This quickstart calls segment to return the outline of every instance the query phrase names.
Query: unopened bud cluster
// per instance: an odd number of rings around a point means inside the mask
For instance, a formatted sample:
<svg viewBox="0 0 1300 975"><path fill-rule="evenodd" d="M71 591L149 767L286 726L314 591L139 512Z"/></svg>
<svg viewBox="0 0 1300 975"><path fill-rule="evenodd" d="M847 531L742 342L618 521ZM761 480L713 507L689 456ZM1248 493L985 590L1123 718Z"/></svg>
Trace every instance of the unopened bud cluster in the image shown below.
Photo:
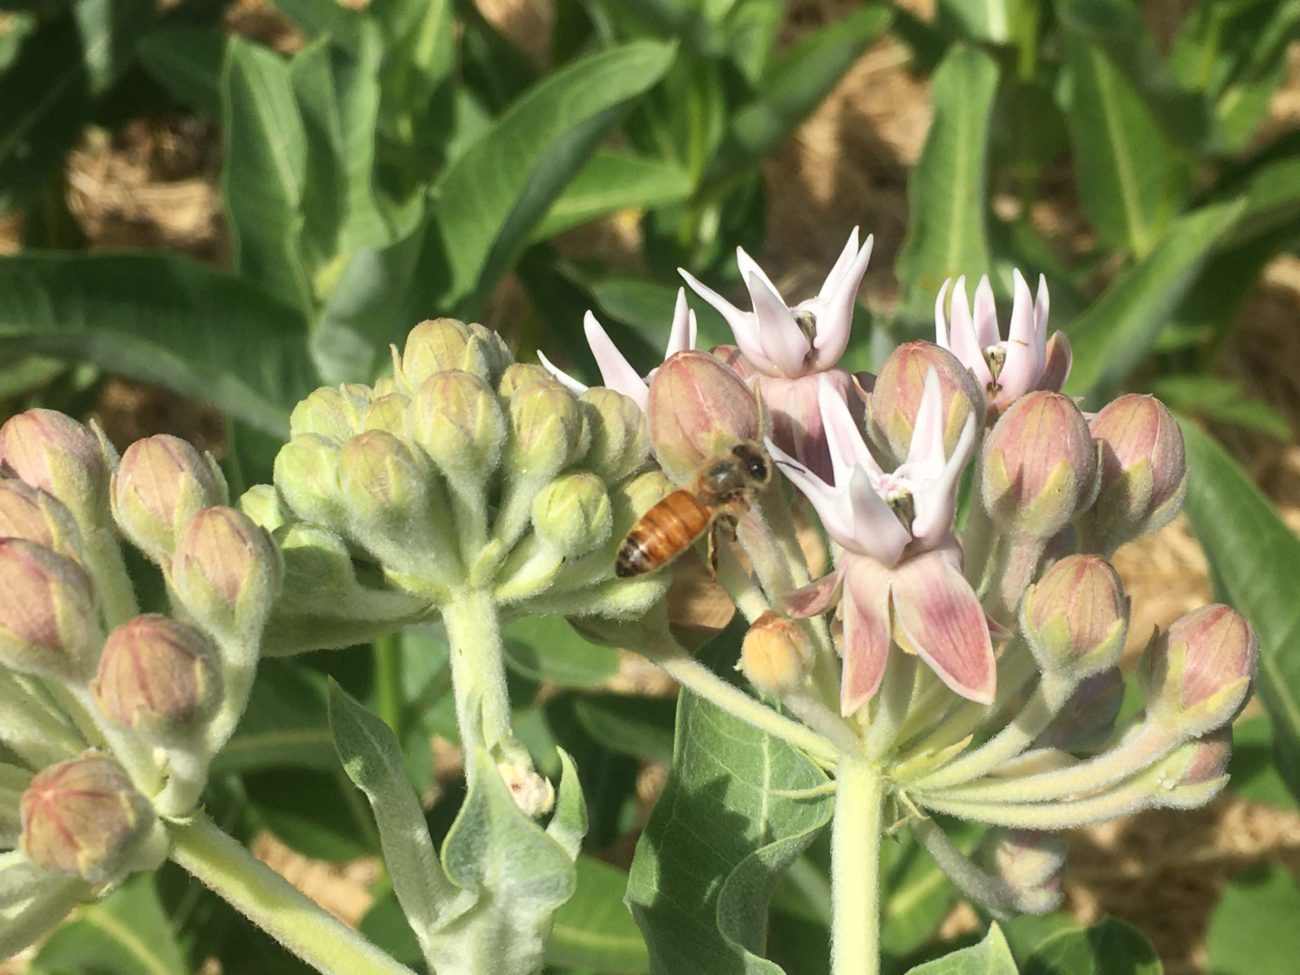
<svg viewBox="0 0 1300 975"><path fill-rule="evenodd" d="M248 698L263 625L278 587L279 558L266 532L227 504L225 480L212 460L177 438L159 435L131 445L120 458L99 432L55 411L38 409L15 415L0 428L0 748L10 763L0 767L0 841L19 848L40 874L37 889L78 878L84 886L70 894L67 905L161 863L167 847L162 821L192 815L205 785L208 762L231 734ZM119 541L124 538L159 566L174 600L175 616L139 612Z"/></svg>

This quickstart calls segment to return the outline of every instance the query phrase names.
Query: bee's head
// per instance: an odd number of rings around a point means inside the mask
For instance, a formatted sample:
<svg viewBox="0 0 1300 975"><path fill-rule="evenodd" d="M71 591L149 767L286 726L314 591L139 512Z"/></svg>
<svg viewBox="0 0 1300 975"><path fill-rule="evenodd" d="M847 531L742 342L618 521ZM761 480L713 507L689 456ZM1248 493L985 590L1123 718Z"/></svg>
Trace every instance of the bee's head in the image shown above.
<svg viewBox="0 0 1300 975"><path fill-rule="evenodd" d="M743 442L732 447L731 453L741 464L747 475L758 485L764 485L769 481L771 474L771 467L768 456L761 446L755 443Z"/></svg>

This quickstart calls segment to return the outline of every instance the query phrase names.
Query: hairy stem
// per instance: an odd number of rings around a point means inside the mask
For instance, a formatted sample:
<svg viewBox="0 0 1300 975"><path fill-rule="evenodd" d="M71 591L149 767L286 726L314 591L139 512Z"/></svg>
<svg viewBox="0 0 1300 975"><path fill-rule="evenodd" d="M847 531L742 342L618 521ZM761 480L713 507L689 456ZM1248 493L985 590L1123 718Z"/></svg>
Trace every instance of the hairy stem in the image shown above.
<svg viewBox="0 0 1300 975"><path fill-rule="evenodd" d="M861 759L845 758L836 773L837 789L831 839L831 872L833 909L831 946L831 975L876 975L879 971L880 911L880 848L882 831L883 784L879 771Z"/></svg>
<svg viewBox="0 0 1300 975"><path fill-rule="evenodd" d="M511 736L511 715L506 682L503 645L497 608L490 594L481 590L468 590L456 594L442 609L443 620L448 634L453 687L458 725L463 743L469 748L479 745L490 750L499 742Z"/></svg>
<svg viewBox="0 0 1300 975"><path fill-rule="evenodd" d="M189 824L169 826L173 843L171 858L243 914L293 954L325 975L413 975L412 971L385 954L358 933L335 919L258 859L204 815Z"/></svg>

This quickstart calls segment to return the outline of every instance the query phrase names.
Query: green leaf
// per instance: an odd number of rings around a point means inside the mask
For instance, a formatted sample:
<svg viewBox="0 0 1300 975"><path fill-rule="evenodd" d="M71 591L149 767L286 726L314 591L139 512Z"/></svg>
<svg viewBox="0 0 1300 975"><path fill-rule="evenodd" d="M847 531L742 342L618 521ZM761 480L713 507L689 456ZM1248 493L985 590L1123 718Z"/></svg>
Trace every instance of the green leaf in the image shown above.
<svg viewBox="0 0 1300 975"><path fill-rule="evenodd" d="M1138 259L1150 252L1187 197L1188 173L1161 131L1151 111L1100 48L1072 34L1065 35L1065 61L1068 71L1068 97L1064 106L1080 195L1085 211L1098 234L1110 248L1130 251Z"/></svg>
<svg viewBox="0 0 1300 975"><path fill-rule="evenodd" d="M1271 864L1257 866L1231 881L1211 918L1206 940L1209 959L1209 971L1214 975L1293 975L1300 952L1300 927L1293 922L1300 914L1300 891L1293 876L1285 867Z"/></svg>
<svg viewBox="0 0 1300 975"><path fill-rule="evenodd" d="M867 7L804 38L765 72L752 99L733 116L727 137L712 170L716 177L727 177L735 167L750 164L770 154L820 104L867 47L889 26L891 15L889 9L882 5Z"/></svg>
<svg viewBox="0 0 1300 975"><path fill-rule="evenodd" d="M997 44L1006 44L1012 37L1012 13L1010 0L940 0L939 9L944 16L954 22L966 37L972 40Z"/></svg>
<svg viewBox="0 0 1300 975"><path fill-rule="evenodd" d="M1091 927L1084 928L1067 919L1055 917L1042 919L1025 917L1012 922L1007 933L1017 950L1017 956L1027 955L1020 963L1020 975L1111 975L1117 971L1128 975L1161 975L1163 968L1154 949L1141 931L1124 922L1108 918ZM1016 937L1011 928L1032 931L1039 937ZM1030 942L1033 947L1026 952L1023 945Z"/></svg>
<svg viewBox="0 0 1300 975"><path fill-rule="evenodd" d="M563 231L622 210L651 208L682 202L694 188L688 174L676 165L641 156L621 152L597 151L553 204L531 235L533 241L545 240Z"/></svg>
<svg viewBox="0 0 1300 975"><path fill-rule="evenodd" d="M221 79L227 44L226 36L215 28L199 27L178 24L159 27L142 37L137 47L137 59L148 74L179 102L215 119L221 116Z"/></svg>
<svg viewBox="0 0 1300 975"><path fill-rule="evenodd" d="M672 756L676 699L669 697L638 697L620 694L580 695L574 699L575 714L583 727L593 739L613 751L652 762L669 763Z"/></svg>
<svg viewBox="0 0 1300 975"><path fill-rule="evenodd" d="M927 311L944 280L963 274L975 278L992 270L988 238L986 203L989 118L998 81L997 63L982 50L955 44L937 70L932 83L934 115L921 156L909 179L908 196L911 216L905 241L898 257L896 272L909 297L906 304L916 312Z"/></svg>
<svg viewBox="0 0 1300 975"><path fill-rule="evenodd" d="M1206 206L1178 219L1165 233L1154 250L1138 264L1121 274L1105 293L1067 329L1073 351L1073 366L1067 387L1072 393L1087 395L1090 402L1100 402L1119 387L1146 354L1207 261L1211 259L1215 245L1232 226L1241 213L1241 202Z"/></svg>
<svg viewBox="0 0 1300 975"><path fill-rule="evenodd" d="M504 628L506 660L514 670L534 680L545 681L572 687L593 687L604 683L618 672L618 654L610 649L590 643L573 630L561 616L530 616L511 623Z"/></svg>
<svg viewBox="0 0 1300 975"><path fill-rule="evenodd" d="M1300 648L1300 603L1295 599L1293 568L1300 563L1300 539L1282 522L1268 501L1232 459L1200 429L1189 423L1182 423L1190 477L1185 509L1227 599L1251 621L1259 633L1261 647L1257 678L1257 688L1272 721L1277 769L1295 796L1300 797Z"/></svg>
<svg viewBox="0 0 1300 975"><path fill-rule="evenodd" d="M134 874L107 900L82 908L75 920L57 929L44 944L32 963L31 974L92 972L96 975L188 975L190 968L185 961L172 927L159 902L152 874Z"/></svg>
<svg viewBox="0 0 1300 975"><path fill-rule="evenodd" d="M423 266L438 274L433 293L423 306L451 313L477 307L520 252L533 228L616 121L618 108L653 85L671 63L673 48L657 43L639 42L606 50L571 64L540 82L512 105L491 129L447 168L435 189Z"/></svg>
<svg viewBox="0 0 1300 975"><path fill-rule="evenodd" d="M31 353L93 364L110 372L153 383L209 403L256 429L287 438L289 409L318 383L304 346L304 323L298 315L247 283L184 257L160 254L67 254L38 252L0 258L0 352L6 359Z"/></svg>
<svg viewBox="0 0 1300 975"><path fill-rule="evenodd" d="M270 50L236 37L230 39L222 80L223 126L223 194L231 231L235 268L285 303L305 313L311 308L311 287L300 244L304 228L303 201L307 181L308 147L304 123L295 101L289 64Z"/></svg>
<svg viewBox="0 0 1300 975"><path fill-rule="evenodd" d="M1229 787L1234 795L1252 802L1263 803L1286 809L1296 809L1296 799L1288 790L1273 763L1273 735L1270 721L1266 712L1237 720L1233 726L1232 752L1228 770L1230 776Z"/></svg>
<svg viewBox="0 0 1300 975"><path fill-rule="evenodd" d="M428 830L420 800L405 777L401 749L393 732L382 720L356 702L331 680L329 686L329 718L336 748L348 776L366 796L375 815L390 883L426 957L432 959L430 939L439 915L456 894L441 867Z"/></svg>
<svg viewBox="0 0 1300 975"><path fill-rule="evenodd" d="M245 711L234 734L218 754L212 766L213 775L251 771L279 767L301 767L330 772L337 767L337 758L327 720L327 688L324 680L316 671L287 660L262 659L258 666L258 673Z"/></svg>
<svg viewBox="0 0 1300 975"><path fill-rule="evenodd" d="M546 954L547 964L578 969L589 969L612 975L619 973L644 973L649 971L649 957L641 934L623 902L628 876L625 872L587 855L576 860L577 890L573 897L557 910L553 930Z"/></svg>
<svg viewBox="0 0 1300 975"><path fill-rule="evenodd" d="M437 145L444 137L438 116L444 110L449 78L455 66L455 25L451 0L374 0L366 10L382 35L384 56L377 68L378 81L382 90L385 128L404 144Z"/></svg>
<svg viewBox="0 0 1300 975"><path fill-rule="evenodd" d="M908 975L1017 975L1018 971L1005 938L997 925L993 924L985 938L977 945L959 950L943 957L911 969Z"/></svg>
<svg viewBox="0 0 1300 975"><path fill-rule="evenodd" d="M674 759L671 774L637 846L628 887L627 901L646 938L653 973L780 973L779 967L763 958L769 899L777 877L800 855L829 821L833 803L827 798L798 800L774 794L775 790L803 790L824 784L827 776L790 747L687 692L679 700Z"/></svg>
<svg viewBox="0 0 1300 975"><path fill-rule="evenodd" d="M519 810L489 754L482 748L471 754L470 791L443 845L442 862L450 881L467 893L445 911L432 938L430 963L437 972L531 972L540 970L555 910L573 895L577 883L573 861L561 845Z"/></svg>
<svg viewBox="0 0 1300 975"><path fill-rule="evenodd" d="M363 798L337 765L329 773L307 768L279 768L243 773L243 781L250 805L258 822L288 846L309 857L339 865L378 852L379 841L370 812Z"/></svg>
<svg viewBox="0 0 1300 975"><path fill-rule="evenodd" d="M1281 412L1263 401L1249 396L1238 381L1223 377L1204 375L1163 376L1152 383L1150 392L1173 409L1197 418L1211 419L1252 429L1283 441L1288 441L1292 435L1289 421Z"/></svg>

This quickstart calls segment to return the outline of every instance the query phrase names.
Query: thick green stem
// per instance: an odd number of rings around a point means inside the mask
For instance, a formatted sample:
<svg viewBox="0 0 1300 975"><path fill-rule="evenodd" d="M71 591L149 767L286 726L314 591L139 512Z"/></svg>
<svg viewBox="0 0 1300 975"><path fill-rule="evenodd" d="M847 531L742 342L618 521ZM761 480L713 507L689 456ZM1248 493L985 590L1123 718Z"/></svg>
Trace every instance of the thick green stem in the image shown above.
<svg viewBox="0 0 1300 975"><path fill-rule="evenodd" d="M189 824L169 826L173 843L171 858L243 914L293 954L325 975L413 975L411 970L392 959L351 928L334 918L259 860L204 815Z"/></svg>
<svg viewBox="0 0 1300 975"><path fill-rule="evenodd" d="M511 715L505 674L504 653L497 607L490 593L478 589L457 593L441 610L450 645L452 678L458 725L463 743L468 748L480 745L489 750L511 735Z"/></svg>
<svg viewBox="0 0 1300 975"><path fill-rule="evenodd" d="M374 641L377 698L379 715L400 739L403 733L402 678L402 667L400 639L396 633L389 633Z"/></svg>
<svg viewBox="0 0 1300 975"><path fill-rule="evenodd" d="M880 912L880 848L882 833L883 782L878 770L861 759L845 758L836 771L837 790L832 831L831 870L833 906L831 949L831 975L875 975L879 972Z"/></svg>

